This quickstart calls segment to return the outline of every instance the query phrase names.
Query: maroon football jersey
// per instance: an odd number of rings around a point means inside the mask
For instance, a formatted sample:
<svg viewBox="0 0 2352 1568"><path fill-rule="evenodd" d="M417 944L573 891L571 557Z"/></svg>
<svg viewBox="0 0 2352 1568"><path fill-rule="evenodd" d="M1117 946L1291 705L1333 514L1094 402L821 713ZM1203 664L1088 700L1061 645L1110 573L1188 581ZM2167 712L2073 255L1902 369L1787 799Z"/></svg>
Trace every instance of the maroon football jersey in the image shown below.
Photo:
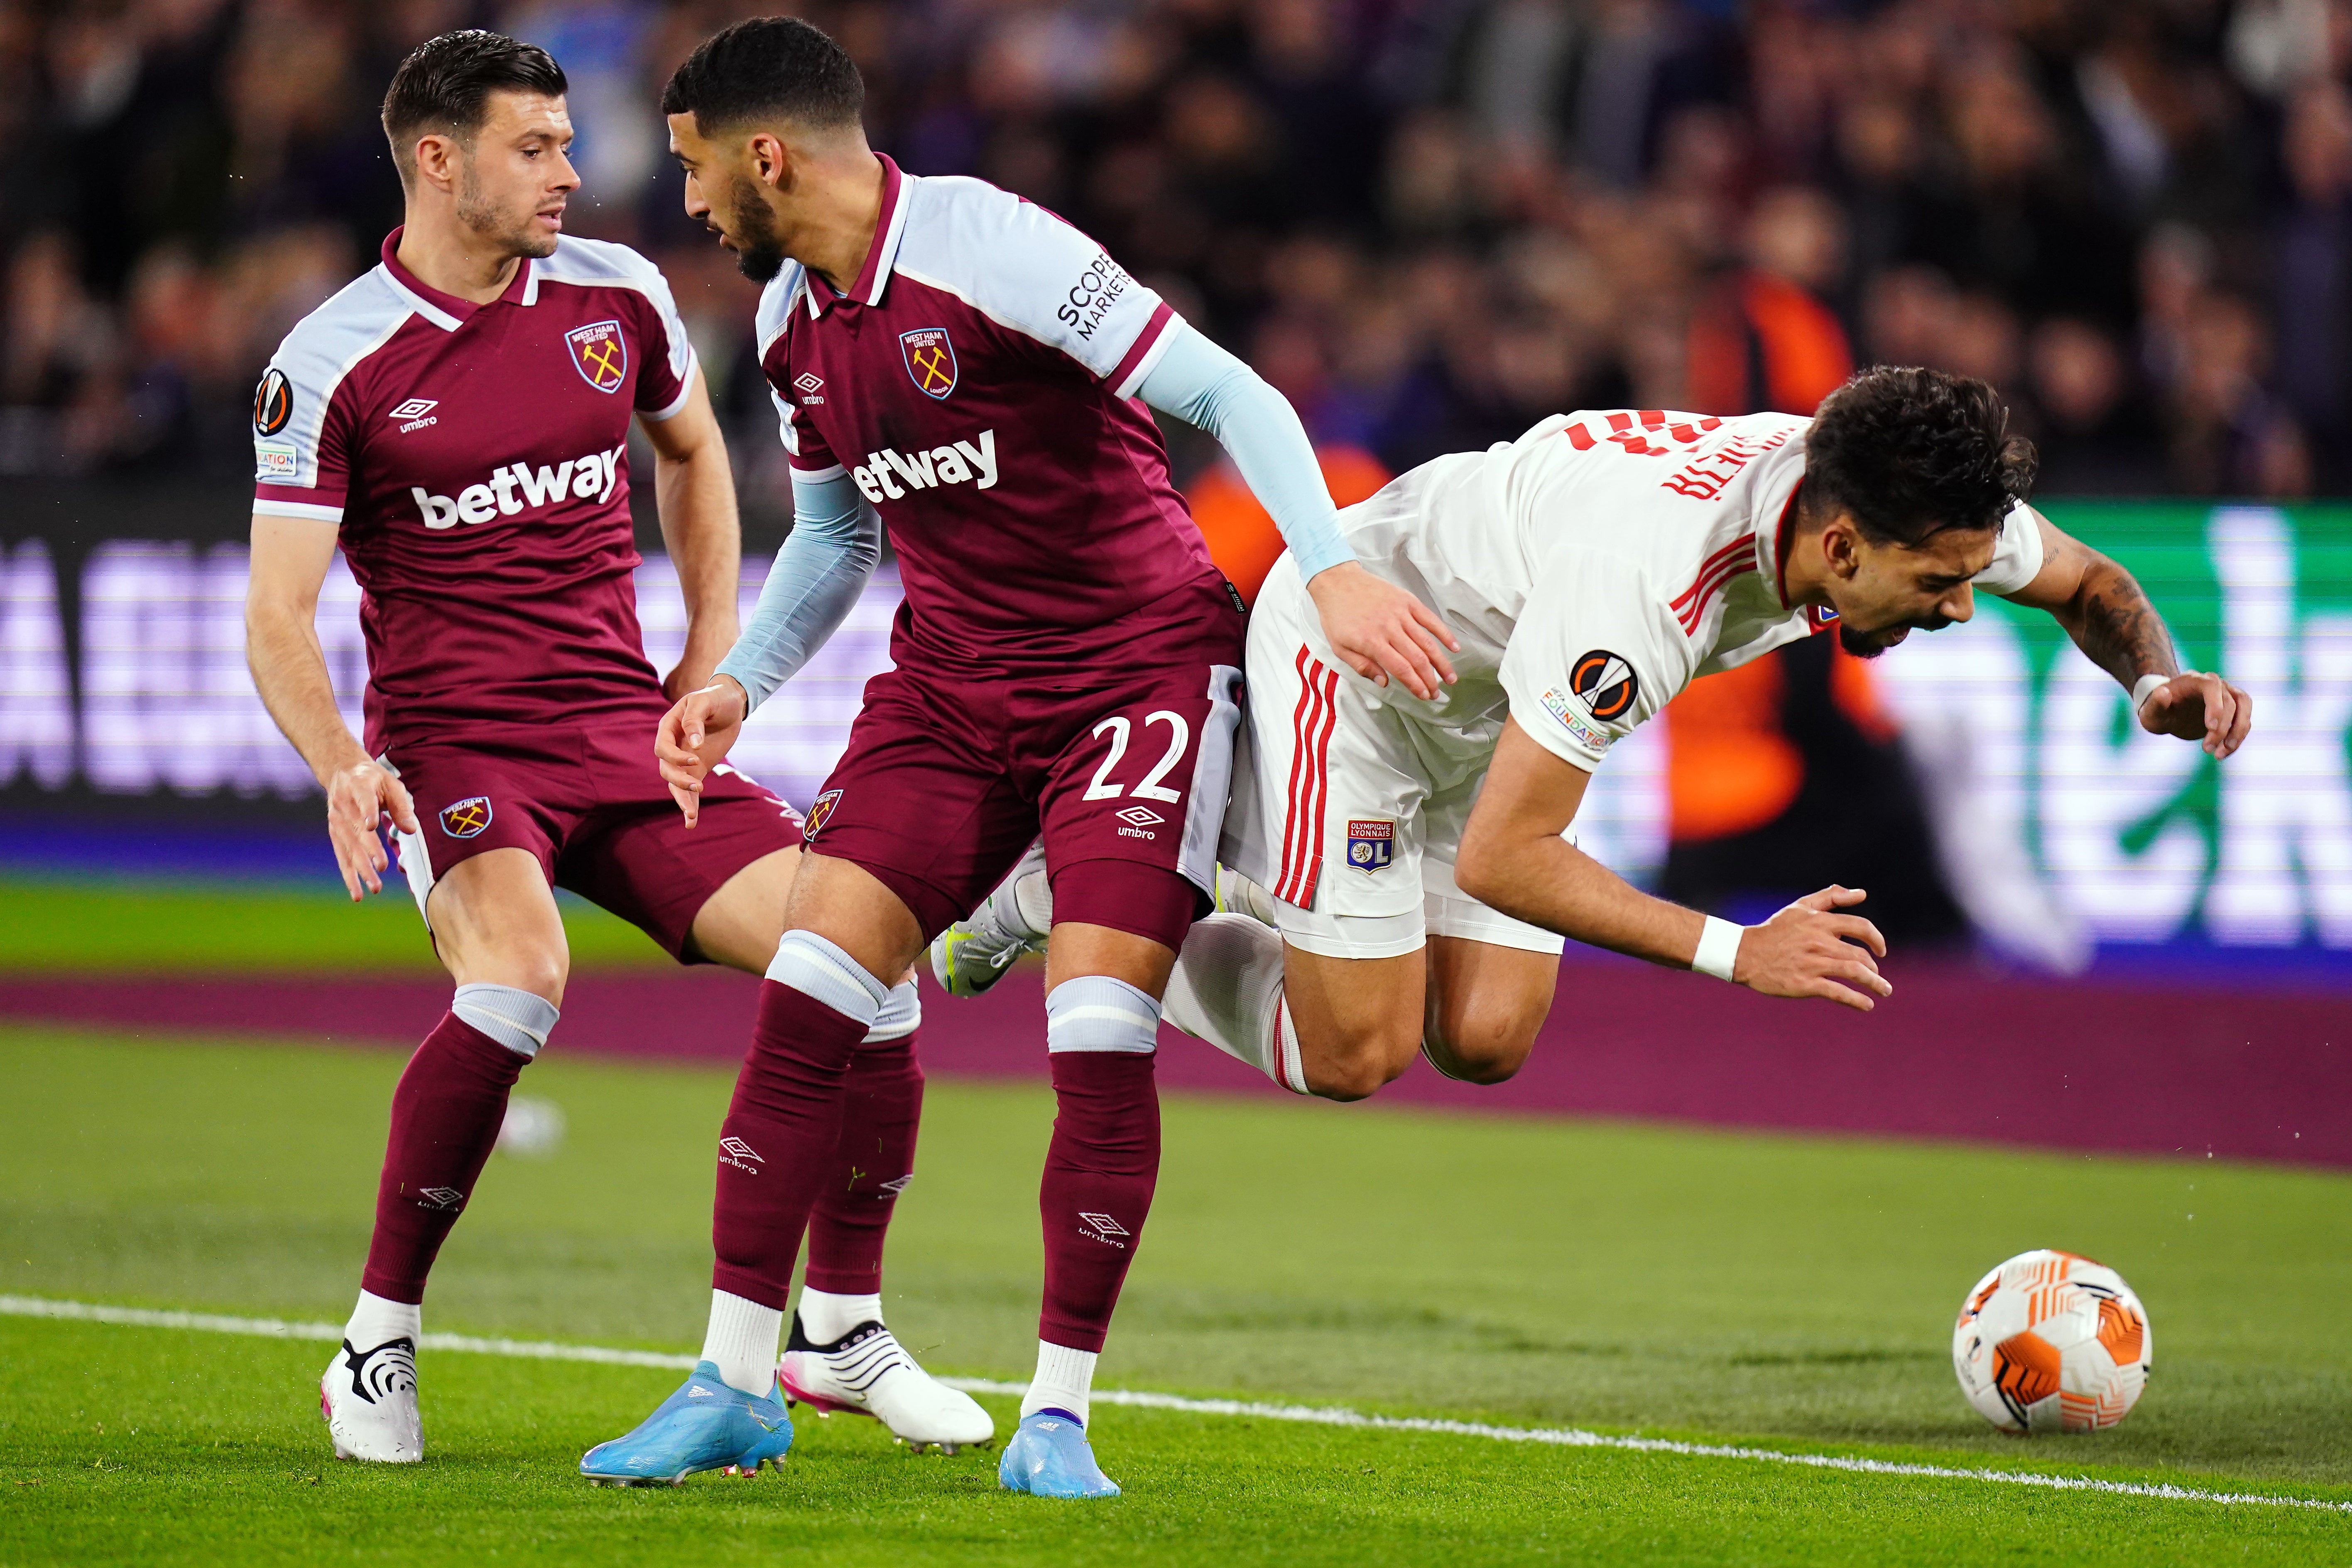
<svg viewBox="0 0 2352 1568"><path fill-rule="evenodd" d="M667 419L684 407L696 361L667 284L656 267L623 246L564 237L550 258L523 260L501 298L478 306L426 287L394 259L399 230L383 242L382 262L296 326L271 361L255 402L256 512L340 525L340 542L361 589L370 677L364 706L368 749L462 736L490 724L546 724L663 706L657 679L644 655L635 610L626 436L632 413Z"/></svg>
<svg viewBox="0 0 2352 1568"><path fill-rule="evenodd" d="M1178 319L1091 239L1044 209L974 178L906 176L885 157L883 201L874 245L851 290L838 295L822 277L792 263L765 288L759 313L760 352L795 468L814 476L847 471L889 527L906 592L893 656L1021 672L1113 653L1156 616L1187 614L1175 591L1218 575L1171 478L1157 425L1135 395Z"/></svg>

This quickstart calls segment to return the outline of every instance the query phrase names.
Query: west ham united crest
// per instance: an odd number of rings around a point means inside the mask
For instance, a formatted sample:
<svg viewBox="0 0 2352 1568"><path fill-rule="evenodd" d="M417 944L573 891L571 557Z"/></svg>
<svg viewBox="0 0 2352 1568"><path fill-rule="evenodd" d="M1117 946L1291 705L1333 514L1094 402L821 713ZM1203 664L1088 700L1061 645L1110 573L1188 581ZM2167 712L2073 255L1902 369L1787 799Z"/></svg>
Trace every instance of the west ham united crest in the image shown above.
<svg viewBox="0 0 2352 1568"><path fill-rule="evenodd" d="M836 807L842 796L842 790L836 789L824 791L816 798L803 822L803 831L804 841L813 842Z"/></svg>
<svg viewBox="0 0 2352 1568"><path fill-rule="evenodd" d="M899 338L903 360L917 388L934 400L944 400L954 391L959 371L951 342L945 329L927 328L903 332Z"/></svg>
<svg viewBox="0 0 2352 1568"><path fill-rule="evenodd" d="M1368 873L1377 872L1392 864L1396 827L1393 821L1386 820L1350 820L1348 825L1346 860L1350 868Z"/></svg>
<svg viewBox="0 0 2352 1568"><path fill-rule="evenodd" d="M479 835L490 824L493 813L491 802L487 796L475 796L443 808L437 817L443 831L451 839L465 840Z"/></svg>
<svg viewBox="0 0 2352 1568"><path fill-rule="evenodd" d="M626 380L629 353L619 321L609 319L574 329L564 336L575 368L594 390L608 393L617 392Z"/></svg>

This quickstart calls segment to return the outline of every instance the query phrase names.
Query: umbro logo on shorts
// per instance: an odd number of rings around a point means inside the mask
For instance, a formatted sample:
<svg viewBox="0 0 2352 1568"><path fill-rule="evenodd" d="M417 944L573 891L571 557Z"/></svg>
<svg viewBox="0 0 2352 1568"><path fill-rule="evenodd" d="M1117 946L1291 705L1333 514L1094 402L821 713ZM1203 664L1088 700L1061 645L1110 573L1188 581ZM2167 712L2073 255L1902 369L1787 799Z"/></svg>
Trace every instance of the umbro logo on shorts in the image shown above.
<svg viewBox="0 0 2352 1568"><path fill-rule="evenodd" d="M466 1195L457 1189L446 1186L436 1186L418 1190L417 1197L430 1207L436 1208L447 1208L462 1202Z"/></svg>
<svg viewBox="0 0 2352 1568"><path fill-rule="evenodd" d="M737 1136L730 1135L719 1140L720 1165L730 1166L755 1177L761 1173L757 1167L765 1162L747 1142Z"/></svg>
<svg viewBox="0 0 2352 1568"><path fill-rule="evenodd" d="M438 815L439 824L446 836L463 841L477 836L490 824L493 815L492 803L487 796L476 796L454 803L442 809Z"/></svg>

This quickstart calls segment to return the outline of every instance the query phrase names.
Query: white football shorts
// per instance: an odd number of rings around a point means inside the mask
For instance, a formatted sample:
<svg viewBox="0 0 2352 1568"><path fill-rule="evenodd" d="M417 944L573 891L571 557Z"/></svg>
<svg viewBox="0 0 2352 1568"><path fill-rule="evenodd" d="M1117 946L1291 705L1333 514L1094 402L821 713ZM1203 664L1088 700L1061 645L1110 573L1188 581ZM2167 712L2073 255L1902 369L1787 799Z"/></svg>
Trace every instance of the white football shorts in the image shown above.
<svg viewBox="0 0 2352 1568"><path fill-rule="evenodd" d="M1250 616L1247 648L1247 707L1221 853L1225 863L1274 894L1284 939L1305 951L1337 958L1386 958L1419 951L1433 934L1556 956L1564 950L1565 938L1499 913L1460 892L1453 873L1461 836L1492 758L1500 715L1465 732L1434 727L1411 717L1339 664L1325 643L1312 601L1286 553L1269 574Z"/></svg>

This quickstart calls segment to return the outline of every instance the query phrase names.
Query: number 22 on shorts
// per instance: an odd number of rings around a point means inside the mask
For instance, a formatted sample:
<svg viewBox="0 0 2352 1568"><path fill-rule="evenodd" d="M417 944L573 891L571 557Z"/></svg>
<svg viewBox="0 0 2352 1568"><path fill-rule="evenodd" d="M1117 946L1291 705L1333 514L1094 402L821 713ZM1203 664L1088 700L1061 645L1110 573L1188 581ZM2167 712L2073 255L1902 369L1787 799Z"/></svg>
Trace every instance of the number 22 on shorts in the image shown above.
<svg viewBox="0 0 2352 1568"><path fill-rule="evenodd" d="M1171 730L1166 752L1130 792L1138 799L1174 803L1181 800L1181 789L1167 788L1161 782L1183 758L1191 741L1189 723L1182 715L1164 709L1149 713L1144 721L1145 735L1149 737L1152 726L1165 722ZM1113 716L1099 722L1091 733L1096 737L1110 734L1108 754L1096 771L1083 799L1092 800L1120 798L1126 791L1120 784L1110 781L1110 775L1123 758L1130 742L1131 723L1125 716Z"/></svg>

